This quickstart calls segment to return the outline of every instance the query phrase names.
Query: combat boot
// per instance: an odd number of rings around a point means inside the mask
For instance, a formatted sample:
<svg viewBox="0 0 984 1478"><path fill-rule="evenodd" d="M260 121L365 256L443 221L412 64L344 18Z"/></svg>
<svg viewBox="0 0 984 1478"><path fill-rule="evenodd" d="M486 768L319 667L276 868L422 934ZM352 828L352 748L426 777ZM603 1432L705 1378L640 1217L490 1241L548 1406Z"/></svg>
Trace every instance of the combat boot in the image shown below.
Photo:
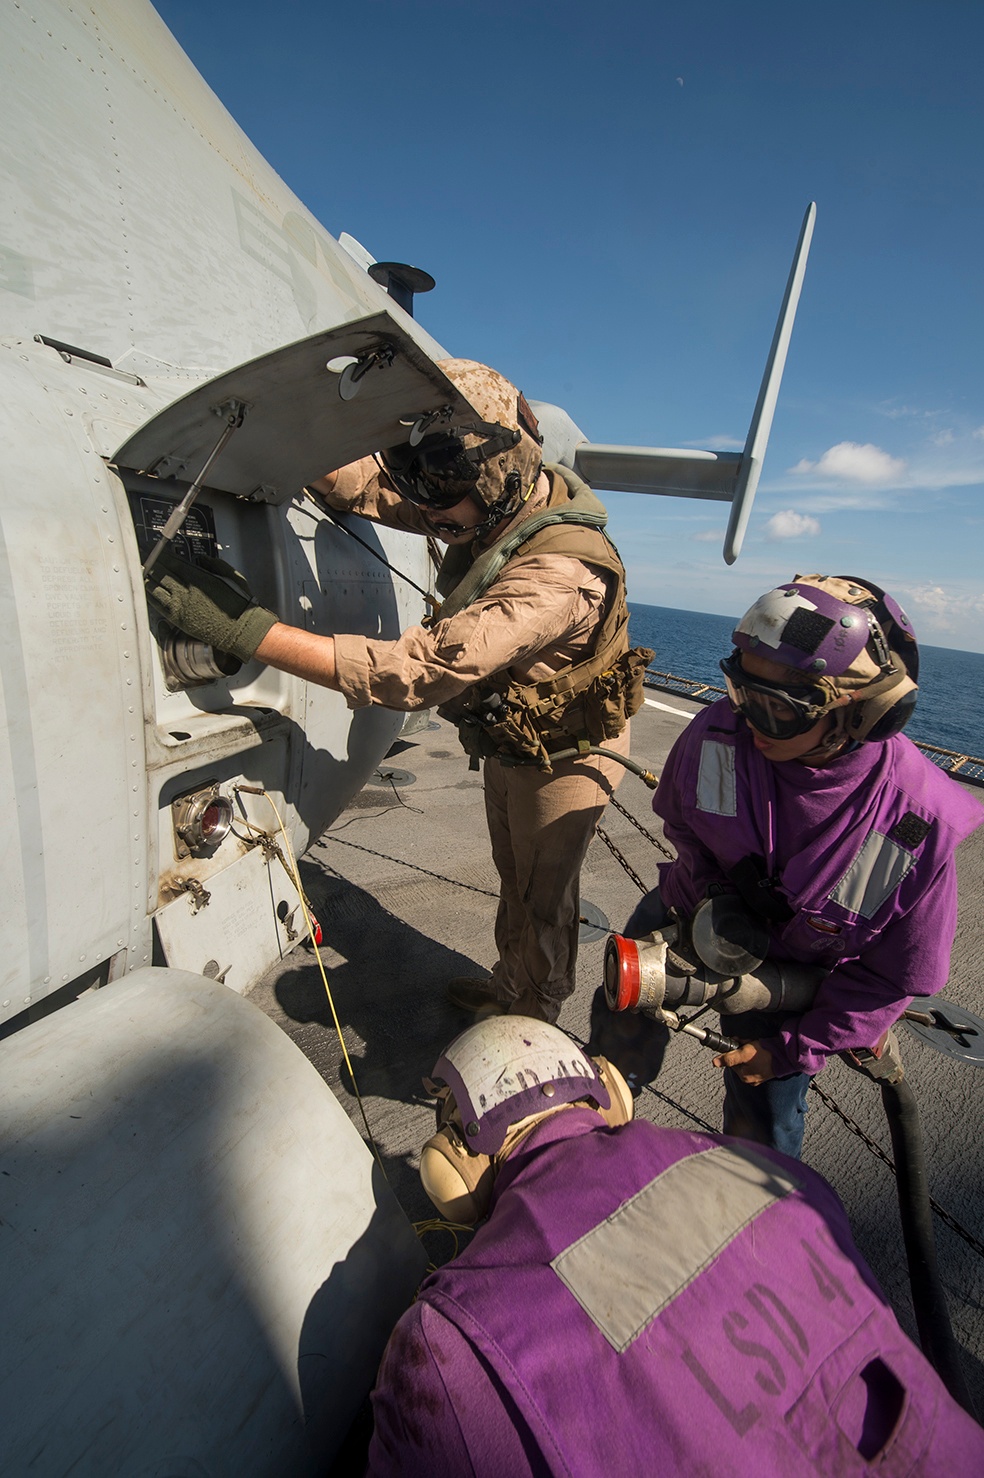
<svg viewBox="0 0 984 1478"><path fill-rule="evenodd" d="M483 1018L489 1016L507 1013L510 1004L501 998L496 992L490 977L462 977L453 977L449 982L446 991L447 998L455 1006Z"/></svg>

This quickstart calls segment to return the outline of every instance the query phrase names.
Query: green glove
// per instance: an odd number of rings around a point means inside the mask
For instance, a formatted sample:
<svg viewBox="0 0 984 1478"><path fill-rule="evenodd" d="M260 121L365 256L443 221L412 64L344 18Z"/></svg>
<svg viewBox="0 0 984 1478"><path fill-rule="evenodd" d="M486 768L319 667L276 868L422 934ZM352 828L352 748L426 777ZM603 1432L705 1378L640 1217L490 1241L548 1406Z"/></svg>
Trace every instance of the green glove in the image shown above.
<svg viewBox="0 0 984 1478"><path fill-rule="evenodd" d="M245 578L224 561L203 557L201 567L192 564L176 555L170 548L164 548L146 579L148 595L171 623L189 636L248 663L256 649L279 618L275 613L256 604Z"/></svg>

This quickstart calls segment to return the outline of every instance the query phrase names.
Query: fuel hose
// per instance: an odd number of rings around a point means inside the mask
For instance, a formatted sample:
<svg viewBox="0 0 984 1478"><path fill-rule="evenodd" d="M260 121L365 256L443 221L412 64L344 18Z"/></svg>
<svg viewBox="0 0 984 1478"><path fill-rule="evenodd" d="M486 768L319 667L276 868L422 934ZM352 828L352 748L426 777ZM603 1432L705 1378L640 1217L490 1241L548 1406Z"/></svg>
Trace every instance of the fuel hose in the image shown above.
<svg viewBox="0 0 984 1478"><path fill-rule="evenodd" d="M935 1369L952 1397L976 1420L977 1414L960 1362L959 1348L952 1331L937 1262L927 1175L918 1107L911 1085L903 1078L896 1082L880 1080L881 1093L893 1147L899 1206L917 1329L923 1353Z"/></svg>

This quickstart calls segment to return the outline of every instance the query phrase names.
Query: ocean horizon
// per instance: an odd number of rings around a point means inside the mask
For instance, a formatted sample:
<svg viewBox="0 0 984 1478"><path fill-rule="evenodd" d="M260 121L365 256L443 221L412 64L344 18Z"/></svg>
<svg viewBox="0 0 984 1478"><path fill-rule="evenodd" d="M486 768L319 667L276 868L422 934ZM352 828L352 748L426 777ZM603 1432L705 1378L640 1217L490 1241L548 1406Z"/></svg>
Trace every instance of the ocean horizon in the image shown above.
<svg viewBox="0 0 984 1478"><path fill-rule="evenodd" d="M984 756L984 654L920 644L919 696L915 711L905 731L910 738L976 757ZM738 618L629 602L631 644L655 649L652 666L659 671L703 682L723 689L723 676L717 663L732 650L731 633Z"/></svg>

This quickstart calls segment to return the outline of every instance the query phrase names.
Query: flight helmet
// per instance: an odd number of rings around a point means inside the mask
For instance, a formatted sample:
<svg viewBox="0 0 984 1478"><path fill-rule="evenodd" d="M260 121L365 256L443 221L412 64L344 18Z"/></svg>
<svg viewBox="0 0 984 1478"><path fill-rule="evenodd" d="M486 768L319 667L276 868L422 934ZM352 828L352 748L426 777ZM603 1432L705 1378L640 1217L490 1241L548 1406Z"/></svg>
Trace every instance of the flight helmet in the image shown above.
<svg viewBox="0 0 984 1478"><path fill-rule="evenodd" d="M593 1109L604 1124L614 1128L632 1118L632 1096L620 1072L603 1058L592 1058L558 1027L525 1016L503 1015L485 1018L455 1038L436 1062L429 1085L438 1096L438 1132L423 1146L419 1173L425 1190L441 1214L455 1221L473 1224L488 1212L495 1176L504 1160L543 1119L575 1103Z"/></svg>
<svg viewBox="0 0 984 1478"><path fill-rule="evenodd" d="M379 460L401 496L413 503L436 511L449 509L469 496L489 514L477 532L483 533L520 507L533 490L542 464L542 439L536 419L522 394L504 376L484 365L463 359L447 359L438 365L478 413L474 420L431 432L381 452Z"/></svg>
<svg viewBox="0 0 984 1478"><path fill-rule="evenodd" d="M848 741L884 740L903 729L915 708L919 661L916 640L909 620L899 604L875 583L850 576L810 575L796 575L793 581L761 596L740 620L732 635L736 650L721 662L732 707L761 732L775 739L788 739L811 728L826 713L835 719L819 748L829 754ZM788 676L778 683L755 677L742 670L741 655L752 652L788 668Z"/></svg>

